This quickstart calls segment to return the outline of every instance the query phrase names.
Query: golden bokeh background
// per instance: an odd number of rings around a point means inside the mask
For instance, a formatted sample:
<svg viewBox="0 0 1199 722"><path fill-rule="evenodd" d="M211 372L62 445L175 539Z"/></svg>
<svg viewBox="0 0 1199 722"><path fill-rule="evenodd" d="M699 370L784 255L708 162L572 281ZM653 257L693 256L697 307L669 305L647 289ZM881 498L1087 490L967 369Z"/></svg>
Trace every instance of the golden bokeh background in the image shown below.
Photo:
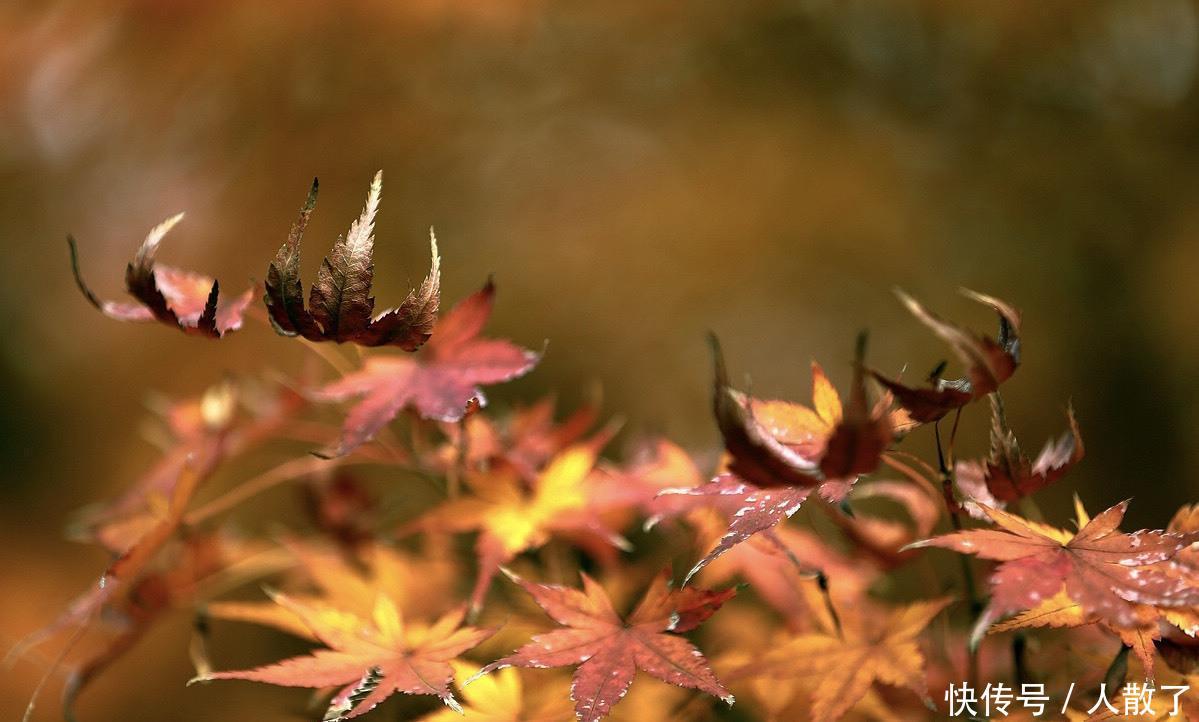
<svg viewBox="0 0 1199 722"><path fill-rule="evenodd" d="M383 306L396 303L427 266L426 228L435 225L443 248L446 299L464 296L494 272L500 292L492 332L549 352L532 376L491 393L497 406L554 392L568 408L601 385L606 411L626 418L625 436L662 432L698 452L714 448L705 331L719 332L738 378L750 375L755 394L806 399L808 360L819 359L844 384L855 332L871 330L871 361L884 369L930 369L946 351L898 307L890 288L901 285L947 316L989 329L993 319L954 292L963 285L1007 298L1026 313L1025 366L1004 389L1010 416L1030 451L1064 428L1063 409L1072 398L1088 445L1088 459L1044 501L1055 517L1076 488L1094 509L1134 495L1129 524L1161 527L1179 504L1199 498L1199 313L1199 5L1181 0L1092 3L778 0L667 2L518 0L66 2L10 0L0 6L0 214L4 269L0 289L0 448L4 467L0 521L0 643L34 629L95 578L105 561L95 550L63 540L74 509L111 496L138 477L157 455L140 433L147 394L193 395L228 373L294 369L303 350L257 323L216 344L149 325L124 325L99 316L73 288L63 239L69 230L80 239L83 270L102 297L119 297L123 267L149 226L182 209L188 216L163 245L164 261L214 274L229 291L262 277L315 174L323 195L307 237L305 275L358 211L373 172L386 171L378 234L376 295ZM240 685L187 691L186 628L163 628L87 692L84 720L216 719L253 706L261 720L296 706L295 692ZM15 719L40 669L26 659L0 678L0 718ZM985 451L985 409L971 409L962 448ZM55 718L53 691L40 715Z"/></svg>

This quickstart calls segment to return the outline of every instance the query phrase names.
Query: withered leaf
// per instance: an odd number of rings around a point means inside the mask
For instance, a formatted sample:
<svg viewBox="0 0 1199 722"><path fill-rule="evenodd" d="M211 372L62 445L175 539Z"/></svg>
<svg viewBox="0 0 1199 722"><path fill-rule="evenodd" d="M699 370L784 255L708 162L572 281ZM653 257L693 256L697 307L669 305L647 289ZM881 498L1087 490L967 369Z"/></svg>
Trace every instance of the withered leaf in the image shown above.
<svg viewBox="0 0 1199 722"><path fill-rule="evenodd" d="M984 461L963 461L956 465L958 485L968 498L990 505L994 502L1012 502L1043 489L1059 479L1084 457L1085 449L1072 407L1067 410L1069 430L1058 439L1049 441L1034 461L1030 461L1023 453L1015 436L1008 426L999 402L992 396L991 447L989 457Z"/></svg>
<svg viewBox="0 0 1199 722"><path fill-rule="evenodd" d="M732 389L719 340L714 334L708 338L712 348L714 368L713 411L727 451L731 457L728 465L731 472L758 487L789 486L810 488L820 483L821 479L817 463L800 452L779 441L753 420L741 394Z"/></svg>
<svg viewBox="0 0 1199 722"><path fill-rule="evenodd" d="M735 593L732 589L719 592L693 589L671 590L666 572L657 577L640 603L627 619L620 619L603 589L587 575L582 575L583 591L552 585L532 583L512 576L553 620L564 626L534 638L511 654L480 669L479 676L511 666L543 668L577 665L570 693L580 722L595 722L609 715L613 706L625 696L638 669L670 684L702 691L732 703L734 699L713 674L701 652L679 634L698 627Z"/></svg>
<svg viewBox="0 0 1199 722"><path fill-rule="evenodd" d="M440 299L440 259L435 236L429 231L432 261L429 273L419 287L411 291L399 307L374 316L375 299L370 295L373 279L374 224L381 194L382 174L380 170L374 177L363 212L351 225L346 235L338 238L329 256L324 258L305 308L300 273L300 245L316 202L318 185L315 179L297 220L267 271L264 298L272 324L280 335L300 336L311 341L353 342L365 346L395 346L413 352L428 340L436 320Z"/></svg>
<svg viewBox="0 0 1199 722"><path fill-rule="evenodd" d="M750 398L731 388L719 341L714 335L710 337L714 361L714 413L729 457L728 470L759 488L822 486L822 490L837 500L843 497L858 476L874 471L879 465L883 452L896 437L896 420L890 410L890 397L870 408L867 404L861 360L865 341L860 341L850 401L845 407L818 365L813 364L813 385L814 409L779 401L765 402Z"/></svg>
<svg viewBox="0 0 1199 722"><path fill-rule="evenodd" d="M947 381L934 374L929 387L910 387L873 369L870 374L888 390L915 421L923 423L936 421L946 414L994 391L1014 373L1020 362L1020 314L1010 305L996 298L962 288L964 295L995 310L999 317L999 331L996 339L974 332L939 317L903 291L895 290L901 301L914 316L947 344L966 369L966 378Z"/></svg>
<svg viewBox="0 0 1199 722"><path fill-rule="evenodd" d="M231 301L220 303L219 283L210 277L156 263L156 255L162 239L184 216L180 213L160 223L149 232L133 259L126 268L125 280L126 290L138 303L126 303L100 300L83 279L79 267L77 245L74 237L68 236L72 269L77 286L89 302L108 317L124 321L157 321L178 328L187 334L218 338L241 327L244 313L252 299L254 289L248 289Z"/></svg>

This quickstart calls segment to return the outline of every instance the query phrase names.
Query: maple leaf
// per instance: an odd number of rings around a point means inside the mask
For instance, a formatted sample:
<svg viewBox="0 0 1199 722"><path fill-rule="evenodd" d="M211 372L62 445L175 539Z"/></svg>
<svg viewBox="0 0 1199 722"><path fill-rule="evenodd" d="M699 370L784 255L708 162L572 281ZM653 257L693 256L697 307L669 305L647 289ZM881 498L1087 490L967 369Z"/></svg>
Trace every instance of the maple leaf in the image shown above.
<svg viewBox="0 0 1199 722"><path fill-rule="evenodd" d="M459 686L464 703L463 715L446 708L420 718L419 722L558 722L573 715L572 703L554 686L527 686L523 683L518 668L508 668L473 680L471 684ZM454 665L457 679L470 679L479 673L479 666L456 661Z"/></svg>
<svg viewBox="0 0 1199 722"><path fill-rule="evenodd" d="M939 368L930 378L931 386L919 388L910 387L875 370L870 371L871 375L893 394L898 404L908 412L914 421L924 423L936 421L946 414L994 391L1014 373L1020 362L1020 314L1010 305L996 298L961 288L964 295L995 310L999 317L999 332L996 338L976 333L939 317L904 292L897 289L896 294L908 310L922 323L946 343L966 368L966 378L954 380L939 379Z"/></svg>
<svg viewBox="0 0 1199 722"><path fill-rule="evenodd" d="M73 526L75 534L90 541L97 541L110 551L119 553L130 547L159 517L163 499L169 498L187 467L213 469L230 459L282 434L296 413L308 402L285 387L272 385L260 388L251 383L224 381L210 387L197 396L171 401L157 400L151 407L156 412L150 433L164 449L162 457L123 494L100 508L87 510Z"/></svg>
<svg viewBox="0 0 1199 722"><path fill-rule="evenodd" d="M459 303L436 324L436 334L415 359L401 356L375 356L367 359L364 367L314 392L313 396L319 400L339 401L363 397L350 411L344 424L340 441L332 456L343 455L369 440L407 405L425 418L453 422L462 419L472 401L484 406L486 399L479 386L499 383L522 376L536 365L541 356L504 340L477 338L492 311L495 288L490 279L485 286Z"/></svg>
<svg viewBox="0 0 1199 722"><path fill-rule="evenodd" d="M813 632L800 634L781 642L759 655L742 670L746 676L785 679L814 676L818 679L812 698L811 716L814 722L827 722L838 719L865 697L876 683L906 688L926 699L925 660L917 638L925 628L952 600L936 599L888 610L862 600L839 610L840 630L826 628Z"/></svg>
<svg viewBox="0 0 1199 722"><path fill-rule="evenodd" d="M624 465L601 460L593 474L588 478L589 506L610 522L614 529L623 526L632 521L629 512L637 511L651 518L645 527L652 527L657 520L671 515L670 503L659 495L668 490L683 487L688 488L701 484L702 477L687 451L672 442L663 438L641 440L636 443L628 454Z"/></svg>
<svg viewBox="0 0 1199 722"><path fill-rule="evenodd" d="M570 693L579 722L595 722L607 716L628 691L638 668L669 684L700 690L733 704L733 698L715 677L702 653L679 634L696 628L736 593L732 589L719 592L693 589L671 590L668 571L657 576L634 611L624 620L617 614L604 590L586 574L582 575L583 591L555 585L533 583L510 575L550 617L564 627L537 636L513 653L482 668L477 676L510 666L544 668L577 665Z"/></svg>
<svg viewBox="0 0 1199 722"><path fill-rule="evenodd" d="M1063 586L1059 592L1036 606L990 627L986 633L993 634L1027 628L1070 628L1096 624L1118 637L1125 646L1129 647L1142 663L1147 678L1153 677L1156 642L1162 638L1159 626L1160 611L1150 605L1133 605L1134 623L1128 626L1118 626L1086 611L1082 605L1070 597Z"/></svg>
<svg viewBox="0 0 1199 722"><path fill-rule="evenodd" d="M180 213L155 226L147 235L132 261L127 266L125 277L126 290L138 303L126 303L100 300L83 279L79 267L76 240L68 235L72 269L77 286L89 302L107 316L117 320L142 322L155 320L178 328L187 334L218 338L241 327L244 313L253 297L253 289L248 289L231 301L220 302L219 283L210 277L156 263L156 255L162 239L184 216Z"/></svg>
<svg viewBox="0 0 1199 722"><path fill-rule="evenodd" d="M377 542L363 546L352 556L298 540L286 540L283 545L305 576L321 594L292 591L288 598L303 605L335 608L363 618L369 618L380 594L387 595L405 614L423 616L436 610L454 592L458 571L452 562L445 537L429 536L420 555L408 553ZM247 622L272 627L302 637L315 639L311 630L290 608L267 601L218 601L207 604L208 615L215 618Z"/></svg>
<svg viewBox="0 0 1199 722"><path fill-rule="evenodd" d="M1199 532L1177 533L1157 530L1120 533L1117 529L1127 510L1127 500L1087 520L1079 505L1079 531L1075 533L1026 520L997 508L980 507L998 529L969 529L914 543L908 548L939 547L1001 562L990 577L991 599L980 620L981 629L1004 614L1032 609L1064 590L1066 595L1080 605L1082 612L1118 628L1138 627L1138 604L1166 608L1184 608L1199 605L1199 589L1191 579L1181 576L1171 558L1199 539Z"/></svg>
<svg viewBox="0 0 1199 722"><path fill-rule="evenodd" d="M650 527L667 516L676 515L700 506L713 506L725 512L729 522L728 528L708 553L693 566L684 579L684 586L707 565L756 534L769 530L796 513L811 492L811 488L784 487L771 489L761 489L731 474L721 474L705 484L695 487L665 489L657 498L665 502L647 523Z"/></svg>
<svg viewBox="0 0 1199 722"><path fill-rule="evenodd" d="M955 481L967 498L993 507L1020 499L1044 488L1059 479L1084 457L1085 450L1072 407L1066 411L1070 430L1058 439L1049 441L1033 462L1024 455L1016 438L1008 426L999 401L992 395L992 419L990 456L984 461L962 461L955 465Z"/></svg>
<svg viewBox="0 0 1199 722"><path fill-rule="evenodd" d="M700 582L707 586L720 585L736 578L743 578L763 601L796 623L811 616L813 612L810 602L804 595L795 593L797 588L822 572L827 582L829 593L838 599L857 599L879 577L877 569L839 551L816 534L804 529L778 527L759 534L732 548L704 568ZM688 520L698 531L702 539L713 540L722 536L728 522L716 514L690 514ZM816 601L822 609L825 603L821 598Z"/></svg>
<svg viewBox="0 0 1199 722"><path fill-rule="evenodd" d="M478 468L497 461L515 466L525 478L534 478L550 458L582 439L591 430L599 415L597 402L585 404L560 423L555 421L555 400L551 395L525 407L519 407L504 419L498 422L483 414L468 414L460 423L441 422L441 430L447 440L432 452L427 460L428 465L443 471L458 468L460 463L469 468ZM602 445L611 436L611 428L600 431L589 443Z"/></svg>
<svg viewBox="0 0 1199 722"><path fill-rule="evenodd" d="M428 530L457 531L479 530L476 547L480 570L471 597L472 609L479 608L494 576L501 566L522 552L544 545L554 533L582 533L597 536L615 546L628 547L626 542L603 526L597 516L599 509L591 507L588 480L595 466L598 451L593 445L579 444L555 456L530 487L514 467L499 465L488 471L469 474L465 480L473 495L449 501L424 516L413 526Z"/></svg>
<svg viewBox="0 0 1199 722"><path fill-rule="evenodd" d="M812 492L811 488L782 487L762 489L743 481L735 475L725 473L700 486L664 489L655 499L646 526L650 528L666 518L682 515L698 508L711 507L721 511L728 520L727 528L707 554L687 573L684 584L709 564L755 535L769 531L797 512ZM938 510L925 493L911 485L892 481L876 481L863 489L861 498L886 498L902 506L911 518L916 535L903 523L857 515L851 516L830 510L833 520L853 539L890 567L901 561L897 550L906 543L929 532L939 515ZM824 570L823 565L815 564L812 570Z"/></svg>
<svg viewBox="0 0 1199 722"><path fill-rule="evenodd" d="M868 409L861 364L865 340L860 340L850 402L844 409L839 396L828 381L819 365L813 365L813 387L814 409L778 401L754 401L731 388L719 342L713 334L710 338L714 360L714 413L729 457L728 470L758 488L787 487L810 488L820 486L827 497L841 499L858 475L869 473L877 468L883 452L896 436L889 410L889 399Z"/></svg>
<svg viewBox="0 0 1199 722"><path fill-rule="evenodd" d="M824 507L829 517L845 534L853 544L856 555L885 569L892 569L905 563L911 555L904 549L910 542L927 536L932 530L941 514L941 509L934 497L921 487L907 482L882 479L854 488L852 500L884 499L902 508L908 518L907 522L865 513L859 508L851 515Z"/></svg>
<svg viewBox="0 0 1199 722"><path fill-rule="evenodd" d="M395 346L413 352L428 340L436 320L440 299L440 258L435 237L430 229L431 265L429 273L419 287L411 291L399 307L374 315L375 299L370 295L374 274L374 224L381 194L382 174L380 170L373 179L363 211L351 225L346 235L338 238L329 256L325 257L318 271L317 282L311 287L307 309L303 300L303 287L300 275L300 244L316 202L318 185L315 179L299 216L267 272L264 298L272 324L280 335L300 336L311 341L353 342L365 346Z"/></svg>
<svg viewBox="0 0 1199 722"><path fill-rule="evenodd" d="M283 686L319 688L338 686L342 688L333 698L329 709L339 711L333 719L350 719L364 714L395 693L436 696L453 709L461 709L449 688L455 674L450 662L491 636L494 631L462 626L465 609L452 610L428 626L405 622L393 599L379 593L369 618L325 605L310 605L275 592L272 599L301 620L313 636L326 646L310 653L253 669L217 672L198 676L192 682L222 679L241 679ZM369 692L361 695L363 685L372 687Z"/></svg>

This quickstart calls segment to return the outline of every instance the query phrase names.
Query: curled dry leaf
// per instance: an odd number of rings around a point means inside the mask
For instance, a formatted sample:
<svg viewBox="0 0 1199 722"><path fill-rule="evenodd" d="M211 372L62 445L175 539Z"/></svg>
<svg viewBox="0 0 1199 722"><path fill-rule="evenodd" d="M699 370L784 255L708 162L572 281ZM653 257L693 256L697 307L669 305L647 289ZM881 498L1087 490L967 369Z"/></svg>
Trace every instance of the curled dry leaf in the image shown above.
<svg viewBox="0 0 1199 722"><path fill-rule="evenodd" d="M72 269L77 286L90 303L110 318L125 321L157 321L178 328L187 334L218 338L241 327L245 311L253 297L253 289L248 289L230 301L220 302L219 282L207 276L156 263L156 257L161 240L184 216L180 213L155 226L148 234L133 259L126 268L125 279L126 290L138 303L126 303L100 300L83 279L80 271L76 241L68 235Z"/></svg>
<svg viewBox="0 0 1199 722"><path fill-rule="evenodd" d="M478 337L492 310L495 288L490 280L484 287L459 303L437 322L436 334L416 358L401 356L374 356L367 359L364 367L316 391L313 395L317 400L336 401L362 397L346 417L339 444L330 455L341 456L369 440L408 405L424 418L453 422L462 419L471 403L486 404L480 386L500 383L522 376L536 365L541 355L504 340Z"/></svg>
<svg viewBox="0 0 1199 722"><path fill-rule="evenodd" d="M1020 314L1010 305L996 298L962 288L964 295L995 310L999 317L999 331L996 338L976 333L939 317L903 291L895 291L901 301L914 316L947 344L966 369L966 378L954 380L940 379L939 370L930 379L930 386L915 388L874 370L869 373L893 395L899 405L908 412L913 420L922 423L932 422L995 390L1014 373L1020 362Z"/></svg>
<svg viewBox="0 0 1199 722"><path fill-rule="evenodd" d="M513 653L482 668L479 675L512 666L542 668L576 665L571 692L579 722L595 722L609 715L613 706L626 695L639 669L669 684L699 690L733 703L732 696L715 677L702 653L679 634L695 629L736 593L732 589L719 592L693 589L671 590L666 571L656 578L635 610L623 621L600 586L586 574L582 575L583 591L555 585L538 584L512 577L561 628L537 636Z"/></svg>
<svg viewBox="0 0 1199 722"><path fill-rule="evenodd" d="M1072 406L1067 411L1069 430L1058 439L1049 441L1034 461L1030 461L1024 454L1015 436L1008 426L1000 402L992 395L992 414L991 445L989 457L983 461L962 461L955 465L955 480L966 499L990 506L1000 506L1006 502L1013 502L1047 487L1062 477L1085 456L1085 449ZM967 505L973 515L977 516L981 513Z"/></svg>
<svg viewBox="0 0 1199 722"><path fill-rule="evenodd" d="M870 408L867 402L861 360L865 339L860 339L850 400L845 406L818 364L813 364L813 408L782 401L762 401L750 398L731 388L719 341L712 335L711 340L714 362L714 413L729 457L728 470L757 487L819 487L826 497L839 501L859 475L877 470L884 450L895 440L905 421L891 413L889 396Z"/></svg>
<svg viewBox="0 0 1199 722"><path fill-rule="evenodd" d="M451 662L489 637L494 631L463 626L464 609L448 612L428 626L405 621L393 599L380 592L368 618L329 606L312 606L276 592L273 600L299 619L316 639L326 646L310 653L253 669L217 672L195 678L192 682L222 679L244 679L282 686L319 688L340 687L329 707L336 712L335 719L351 719L366 713L395 693L436 696L453 709L461 709L450 690L454 672Z"/></svg>
<svg viewBox="0 0 1199 722"><path fill-rule="evenodd" d="M346 235L338 238L329 256L324 258L305 308L300 270L301 241L316 203L318 184L315 180L298 218L267 272L264 298L273 326L283 336L300 336L311 341L353 342L365 346L395 346L413 352L428 340L432 332L440 302L440 258L435 237L430 229L431 269L421 285L411 291L399 307L374 315L375 299L370 295L373 282L374 224L381 194L382 174L380 170L373 179L363 212L351 225Z"/></svg>

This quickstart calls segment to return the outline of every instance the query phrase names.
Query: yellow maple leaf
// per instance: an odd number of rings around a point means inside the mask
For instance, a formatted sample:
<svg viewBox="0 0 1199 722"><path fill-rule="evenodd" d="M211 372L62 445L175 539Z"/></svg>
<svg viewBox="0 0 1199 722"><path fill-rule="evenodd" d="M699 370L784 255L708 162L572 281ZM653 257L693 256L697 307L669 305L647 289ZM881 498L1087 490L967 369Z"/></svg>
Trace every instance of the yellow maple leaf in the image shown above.
<svg viewBox="0 0 1199 722"><path fill-rule="evenodd" d="M463 626L465 610L460 608L447 612L430 624L406 622L394 599L378 593L369 615L364 616L328 605L308 605L276 592L272 599L295 615L309 628L312 637L325 646L309 653L252 669L213 672L197 676L193 681L240 679L288 687L340 688L333 698L326 719L344 720L362 715L395 693L438 696L451 710L461 709L449 688L455 676L451 662L492 635L493 630Z"/></svg>
<svg viewBox="0 0 1199 722"><path fill-rule="evenodd" d="M587 508L590 497L587 481L595 468L598 450L591 444L578 444L554 456L532 484L527 483L516 468L500 464L487 471L468 475L467 484L472 492L470 496L450 501L421 518L415 526L427 530L480 532L477 544L479 575L472 597L472 605L477 609L498 568L524 551L540 547L556 532L576 532L595 535L619 546L624 542L605 527L595 513Z"/></svg>
<svg viewBox="0 0 1199 722"><path fill-rule="evenodd" d="M361 567L338 551L296 541L287 541L284 546L296 559L305 576L316 586L320 594L291 594L290 598L307 606L340 609L363 618L370 618L380 594L393 600L406 614L419 617L435 614L454 593L457 571L447 550L437 547L444 540L434 537L427 540L424 555L409 554L379 543L372 544L359 552ZM269 602L241 601L219 601L208 604L207 611L213 617L270 626L306 638L314 638L310 627L287 606Z"/></svg>
<svg viewBox="0 0 1199 722"><path fill-rule="evenodd" d="M458 685L464 704L462 714L450 709L444 709L420 718L419 722L557 722L573 718L573 705L563 687L552 685L526 686L523 682L520 669L514 667L500 670L493 674L478 678L468 685ZM457 680L469 679L480 670L477 666L457 661L454 665Z"/></svg>

